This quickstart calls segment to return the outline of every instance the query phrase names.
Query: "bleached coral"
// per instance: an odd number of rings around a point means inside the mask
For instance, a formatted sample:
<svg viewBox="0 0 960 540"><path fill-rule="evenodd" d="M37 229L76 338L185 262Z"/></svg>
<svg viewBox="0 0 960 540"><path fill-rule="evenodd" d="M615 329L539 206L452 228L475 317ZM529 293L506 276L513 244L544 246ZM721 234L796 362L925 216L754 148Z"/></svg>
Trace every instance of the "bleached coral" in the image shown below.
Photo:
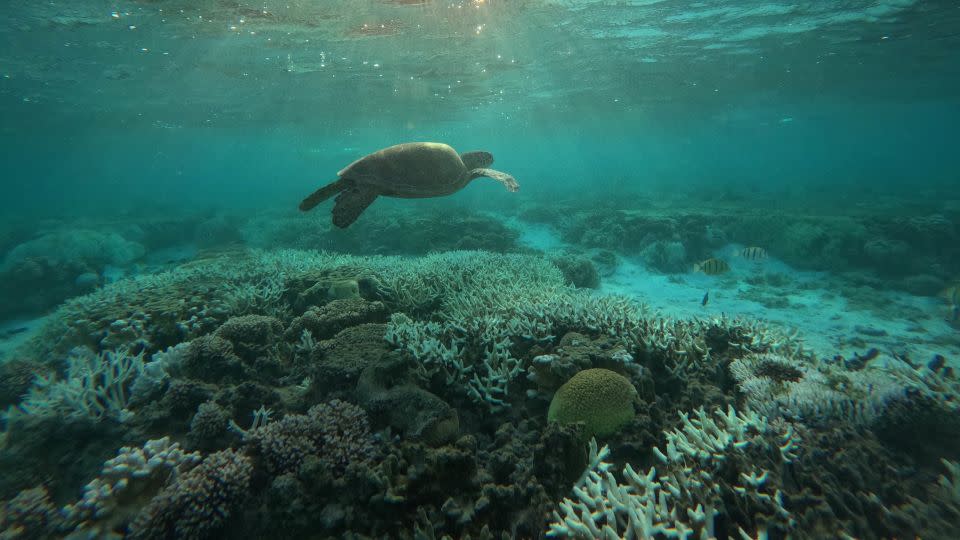
<svg viewBox="0 0 960 540"><path fill-rule="evenodd" d="M768 484L769 472L752 467L738 472L739 484L730 484L721 479L720 469L736 455L742 455L751 445L771 450L776 446L781 460L786 463L795 458L797 438L791 430L781 433L763 417L751 412L739 413L730 407L725 411L717 409L712 415L699 408L691 414L681 414L682 427L666 432L667 444L665 450L654 449L661 468L652 467L645 473L638 472L628 463L622 471L624 482L619 481L611 471L612 465L603 460L610 454L607 446L597 449L596 441L591 441L589 466L573 490L574 497L562 500L546 535L552 537L594 539L715 537L714 518L721 510L725 496L734 494L747 499L751 509L765 516L757 525L757 534L764 535L768 526L789 530L793 522L790 512L785 508L780 490Z"/></svg>
<svg viewBox="0 0 960 540"><path fill-rule="evenodd" d="M907 396L909 390L913 389L956 408L960 386L957 382L926 368L915 369L900 361L891 359L877 360L860 370L850 370L839 364L822 362L800 357L789 358L778 354L751 354L730 363L729 370L735 379L748 407L770 417L787 417L810 423L840 420L864 426L878 419L892 401Z"/></svg>
<svg viewBox="0 0 960 540"><path fill-rule="evenodd" d="M67 360L66 379L59 380L54 376L38 376L28 395L19 406L21 411L29 415L63 414L68 416L89 418L95 421L110 419L125 421L132 414L127 408L131 399L130 387L143 371L143 354L131 355L124 351L106 351L97 355L86 349L74 349Z"/></svg>
<svg viewBox="0 0 960 540"><path fill-rule="evenodd" d="M190 347L190 342L184 342L155 353L151 357L150 361L144 362L142 370L130 386L131 399L135 404L137 400L148 397L161 388L169 379L171 375L176 375L182 365Z"/></svg>
<svg viewBox="0 0 960 540"><path fill-rule="evenodd" d="M898 358L887 358L879 364L877 369L885 373L904 387L932 399L947 410L956 411L960 410L960 380L954 375L952 370L935 370L927 366L915 367Z"/></svg>
<svg viewBox="0 0 960 540"><path fill-rule="evenodd" d="M744 350L766 352L782 351L795 357L809 355L798 338L761 324L727 318L678 320L660 316L632 299L615 296L597 296L566 286L559 271L546 261L531 257L458 252L434 255L417 262L381 271L380 280L398 306L413 314L423 306L435 306L436 320L419 321L407 315L393 315L385 336L389 343L409 354L420 377L426 381L441 373L447 384L459 383L475 401L495 410L510 406L510 385L533 366L516 351L518 343L529 345L554 342L560 333L575 329L611 338L624 348L619 358L629 372L636 355L644 364L648 360L684 380L699 372L713 372L718 368L711 355L712 347L735 347Z"/></svg>

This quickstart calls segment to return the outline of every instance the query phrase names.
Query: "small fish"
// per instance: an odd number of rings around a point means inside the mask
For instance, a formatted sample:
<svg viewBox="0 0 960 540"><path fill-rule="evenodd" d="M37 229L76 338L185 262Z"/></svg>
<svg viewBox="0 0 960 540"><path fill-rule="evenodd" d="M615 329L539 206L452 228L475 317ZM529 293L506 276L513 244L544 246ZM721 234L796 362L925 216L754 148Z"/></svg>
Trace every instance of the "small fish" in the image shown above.
<svg viewBox="0 0 960 540"><path fill-rule="evenodd" d="M708 304L709 298L709 291L707 291L703 297L701 304L702 306L706 306Z"/></svg>
<svg viewBox="0 0 960 540"><path fill-rule="evenodd" d="M738 256L742 257L749 260L758 260L765 259L769 256L767 252L763 247L746 247L739 252L738 251Z"/></svg>
<svg viewBox="0 0 960 540"><path fill-rule="evenodd" d="M730 269L729 265L723 260L715 258L710 258L699 263L695 263L693 267L693 272L701 272L707 275L716 275L728 272Z"/></svg>

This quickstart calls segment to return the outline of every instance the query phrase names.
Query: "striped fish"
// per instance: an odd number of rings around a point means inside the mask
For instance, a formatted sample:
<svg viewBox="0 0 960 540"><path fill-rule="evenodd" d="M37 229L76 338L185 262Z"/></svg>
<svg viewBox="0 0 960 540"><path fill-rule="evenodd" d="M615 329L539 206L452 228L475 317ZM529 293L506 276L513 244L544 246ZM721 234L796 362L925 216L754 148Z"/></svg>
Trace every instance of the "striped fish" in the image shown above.
<svg viewBox="0 0 960 540"><path fill-rule="evenodd" d="M749 260L758 260L765 259L769 256L767 252L763 247L746 247L738 253L739 256Z"/></svg>
<svg viewBox="0 0 960 540"><path fill-rule="evenodd" d="M693 267L693 272L701 272L707 275L715 275L722 274L730 270L729 265L723 260L715 258L710 258L699 263L695 263Z"/></svg>

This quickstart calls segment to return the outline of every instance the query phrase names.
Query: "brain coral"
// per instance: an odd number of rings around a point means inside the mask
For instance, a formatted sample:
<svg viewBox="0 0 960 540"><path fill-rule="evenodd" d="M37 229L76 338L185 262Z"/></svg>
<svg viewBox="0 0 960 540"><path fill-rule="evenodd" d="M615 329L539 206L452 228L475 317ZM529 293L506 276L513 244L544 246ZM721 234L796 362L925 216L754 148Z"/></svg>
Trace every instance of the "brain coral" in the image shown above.
<svg viewBox="0 0 960 540"><path fill-rule="evenodd" d="M584 437L589 438L594 435L603 436L614 433L634 417L633 404L638 392L629 380L616 372L604 369L589 369L579 372L557 390L549 407L548 421L564 424L579 422L585 422Z"/></svg>

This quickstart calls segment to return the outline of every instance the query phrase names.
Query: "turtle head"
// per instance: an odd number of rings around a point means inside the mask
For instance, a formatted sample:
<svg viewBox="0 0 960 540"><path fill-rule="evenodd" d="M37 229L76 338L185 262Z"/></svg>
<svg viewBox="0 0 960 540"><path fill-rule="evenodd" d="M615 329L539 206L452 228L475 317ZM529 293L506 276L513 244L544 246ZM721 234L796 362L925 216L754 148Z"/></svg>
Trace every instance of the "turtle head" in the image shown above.
<svg viewBox="0 0 960 540"><path fill-rule="evenodd" d="M467 170L471 170L481 168L488 168L494 161L492 154L484 151L476 151L472 152L466 152L460 155L460 157L466 167Z"/></svg>

